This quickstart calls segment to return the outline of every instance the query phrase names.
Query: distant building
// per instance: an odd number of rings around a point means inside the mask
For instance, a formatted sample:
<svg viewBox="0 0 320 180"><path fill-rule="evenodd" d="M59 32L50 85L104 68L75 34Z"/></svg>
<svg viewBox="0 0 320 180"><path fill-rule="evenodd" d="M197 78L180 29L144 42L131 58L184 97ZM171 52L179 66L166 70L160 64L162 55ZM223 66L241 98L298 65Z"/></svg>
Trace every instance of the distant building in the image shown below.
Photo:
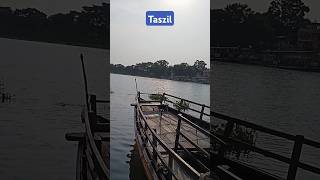
<svg viewBox="0 0 320 180"><path fill-rule="evenodd" d="M275 50L293 50L297 48L291 43L293 42L290 42L290 38L287 36L278 36L276 37L275 48L274 46Z"/></svg>
<svg viewBox="0 0 320 180"><path fill-rule="evenodd" d="M301 29L298 32L297 44L299 49L302 50L306 50L320 52L320 23L313 23Z"/></svg>
<svg viewBox="0 0 320 180"><path fill-rule="evenodd" d="M224 60L231 61L238 57L240 53L240 47L211 47L210 58L212 60Z"/></svg>

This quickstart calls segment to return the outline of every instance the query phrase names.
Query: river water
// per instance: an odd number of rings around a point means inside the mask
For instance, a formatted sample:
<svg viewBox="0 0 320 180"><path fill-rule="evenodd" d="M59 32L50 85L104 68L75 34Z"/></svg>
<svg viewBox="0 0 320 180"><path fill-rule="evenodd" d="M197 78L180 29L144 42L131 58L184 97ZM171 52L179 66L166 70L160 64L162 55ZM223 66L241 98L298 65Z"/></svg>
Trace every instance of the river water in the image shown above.
<svg viewBox="0 0 320 180"><path fill-rule="evenodd" d="M110 96L107 88L109 83L106 69L109 56L109 52L105 50L44 43L33 42L14 40L0 39L0 80L4 81L6 91L15 94L15 100L5 103L0 103L0 173L1 179L13 179L17 180L32 179L39 179L66 180L75 179L75 174L77 146L76 142L69 142L65 140L65 133L83 131L80 118L80 114L84 103L84 88L79 54L84 53L90 92L95 94L102 99L106 99Z"/></svg>
<svg viewBox="0 0 320 180"><path fill-rule="evenodd" d="M129 165L130 158L128 156L133 147L135 137L134 132L134 109L129 105L135 102L136 91L135 84L135 78L137 79L138 89L139 91L147 93L161 93L165 92L174 95L209 105L210 103L210 85L200 84L187 82L183 82L160 79L130 76L114 74L111 74L110 78L111 82L110 86L111 90L110 100L111 102L111 110L110 108L111 116L111 179L129 179L130 168L135 171L141 171L141 167L137 165L140 169ZM131 177L138 180L142 179L142 177ZM140 162L130 163L133 164Z"/></svg>
<svg viewBox="0 0 320 180"><path fill-rule="evenodd" d="M320 141L320 135L319 131L320 125L320 73L303 72L255 66L215 62L212 65L212 69L211 99L214 110L228 115L249 121L266 127L296 135L303 135L307 138ZM289 157L291 154L292 144L286 145L282 144L282 141L272 137L267 138L262 134L258 134L258 138L263 139L257 144L273 151ZM258 161L259 162L251 161L262 167L266 170L281 176L286 177L287 166L278 162ZM307 162L320 168L320 149L304 148L302 152L302 161ZM302 170L298 170L298 179L306 180L320 179L320 176L313 175ZM262 157L255 157L257 159Z"/></svg>
<svg viewBox="0 0 320 180"><path fill-rule="evenodd" d="M96 49L4 39L0 39L0 78L5 84L5 90L15 95L15 101L0 104L0 173L1 179L75 179L76 143L66 141L64 137L66 132L77 132L83 130L80 119L80 112L84 103L84 95L82 75L79 54L84 53L86 62L90 93L96 93L99 99L108 99L109 93L107 88L109 83L105 68L109 55L108 51ZM313 140L320 141L320 110L320 73L302 72L254 66L214 62L212 68L212 86L193 83L111 74L111 173L112 179L129 179L130 168L128 155L134 143L133 116L133 108L129 105L134 102L134 98L136 93L134 79L137 78L139 90L152 93L165 92L206 104L210 104L209 94L211 93L211 103L216 111L253 122L261 125L292 134L301 134ZM290 156L289 149L286 145L282 145L275 139L266 139L260 136L263 141L259 143L274 151ZM286 166L277 162L261 164L261 160L251 162L279 175L285 176ZM303 161L320 166L320 150L304 149L302 157ZM298 170L298 179L320 179L320 177L312 175L304 171Z"/></svg>

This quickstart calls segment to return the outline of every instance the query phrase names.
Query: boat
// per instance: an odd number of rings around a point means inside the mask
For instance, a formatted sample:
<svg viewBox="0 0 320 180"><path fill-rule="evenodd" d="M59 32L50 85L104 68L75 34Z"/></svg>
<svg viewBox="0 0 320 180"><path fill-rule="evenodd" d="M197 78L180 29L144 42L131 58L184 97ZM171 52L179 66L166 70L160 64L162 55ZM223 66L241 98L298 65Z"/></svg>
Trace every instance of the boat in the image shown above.
<svg viewBox="0 0 320 180"><path fill-rule="evenodd" d="M161 94L152 94L137 92L135 103L133 103L134 109L135 136L138 151L145 174L148 180L194 179L227 180L255 180L259 179L276 180L295 180L298 168L316 174L320 174L320 168L300 160L303 146L307 146L315 148L319 150L320 143L306 138L301 135L291 135L287 133L278 131L212 111L211 107L206 105L165 93ZM278 137L293 142L291 157L288 157L257 146L253 143L234 136L235 129L240 126L249 128L259 132ZM264 161L272 159L287 164L288 168L285 177L266 171L263 169L235 158L230 158L231 150L233 147L244 148L251 152L260 154ZM223 121L225 122L222 130L218 132L214 122ZM185 107L181 108L183 104Z"/></svg>
<svg viewBox="0 0 320 180"><path fill-rule="evenodd" d="M99 107L104 104L106 105L110 104L110 100L101 100L97 99L96 95L88 93L86 73L85 72L83 60L83 56L81 54L81 59L83 70L84 79L85 85L85 89L86 105L83 109L81 113L81 119L84 126L84 132L78 132L66 133L65 138L69 141L74 141L78 142L78 147L76 165L76 180L85 180L89 179L100 180L109 180L110 178L110 122L109 118L102 115L99 111Z"/></svg>
<svg viewBox="0 0 320 180"><path fill-rule="evenodd" d="M172 95L166 94L161 95L162 100L146 100L140 96L142 95L157 96L157 94L148 94L138 92L136 103L132 104L135 108L135 132L137 148L144 168L147 179L163 180L164 179L199 179L211 176L210 175L210 157L211 149L210 138L214 138L223 144L224 142L210 133L209 115L208 110L209 106L203 105L187 100L176 97ZM202 110L199 111L199 118L193 117L183 112L183 110L177 110L173 108L167 103L176 104L167 97L171 97L187 103L191 103L193 105L200 105Z"/></svg>

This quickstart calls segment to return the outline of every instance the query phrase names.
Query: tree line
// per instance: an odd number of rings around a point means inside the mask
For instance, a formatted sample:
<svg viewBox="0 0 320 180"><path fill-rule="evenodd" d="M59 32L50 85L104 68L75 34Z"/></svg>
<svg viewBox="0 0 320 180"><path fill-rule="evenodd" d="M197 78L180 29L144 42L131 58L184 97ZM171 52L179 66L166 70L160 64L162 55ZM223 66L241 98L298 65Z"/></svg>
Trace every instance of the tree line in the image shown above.
<svg viewBox="0 0 320 180"><path fill-rule="evenodd" d="M309 19L305 18L305 15L311 10L303 2L302 0L272 0L267 11L262 13L253 11L247 4L235 3L228 5L222 9L215 9L211 10L211 46L231 46L250 47L258 49L274 48L275 43L279 37L285 37L288 41L294 45L297 41L297 33L300 28L302 28L311 23Z"/></svg>
<svg viewBox="0 0 320 180"><path fill-rule="evenodd" d="M49 16L46 14L34 8L18 9L13 10L9 7L0 7L0 22L1 26L0 31L0 37L38 41L43 41L47 42L68 44L109 49L110 33L109 27L110 17L110 6L106 2L101 5L84 6L81 11L72 11L64 14L60 13Z"/></svg>
<svg viewBox="0 0 320 180"><path fill-rule="evenodd" d="M154 62L146 62L138 63L134 65L125 66L121 64L111 64L111 73L130 75L139 76L151 77L160 78L169 78L172 76L170 75L179 76L194 77L197 75L202 75L209 69L205 67L207 65L204 61L200 60L196 60L193 65L189 65L188 63L183 63L177 64L170 66L168 62L165 60L160 60L153 63Z"/></svg>

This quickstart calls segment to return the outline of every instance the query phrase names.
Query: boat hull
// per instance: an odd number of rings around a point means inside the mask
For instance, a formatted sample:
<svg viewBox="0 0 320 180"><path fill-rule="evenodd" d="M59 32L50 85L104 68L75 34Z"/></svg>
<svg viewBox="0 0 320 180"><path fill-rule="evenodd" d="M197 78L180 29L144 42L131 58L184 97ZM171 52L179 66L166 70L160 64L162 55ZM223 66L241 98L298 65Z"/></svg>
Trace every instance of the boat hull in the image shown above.
<svg viewBox="0 0 320 180"><path fill-rule="evenodd" d="M136 119L135 121L135 133L136 141L138 152L140 159L141 162L144 169L145 174L147 179L150 180L160 180L155 171L151 163L151 161L148 157L147 153L144 147L142 139L140 132L139 128L138 130Z"/></svg>

